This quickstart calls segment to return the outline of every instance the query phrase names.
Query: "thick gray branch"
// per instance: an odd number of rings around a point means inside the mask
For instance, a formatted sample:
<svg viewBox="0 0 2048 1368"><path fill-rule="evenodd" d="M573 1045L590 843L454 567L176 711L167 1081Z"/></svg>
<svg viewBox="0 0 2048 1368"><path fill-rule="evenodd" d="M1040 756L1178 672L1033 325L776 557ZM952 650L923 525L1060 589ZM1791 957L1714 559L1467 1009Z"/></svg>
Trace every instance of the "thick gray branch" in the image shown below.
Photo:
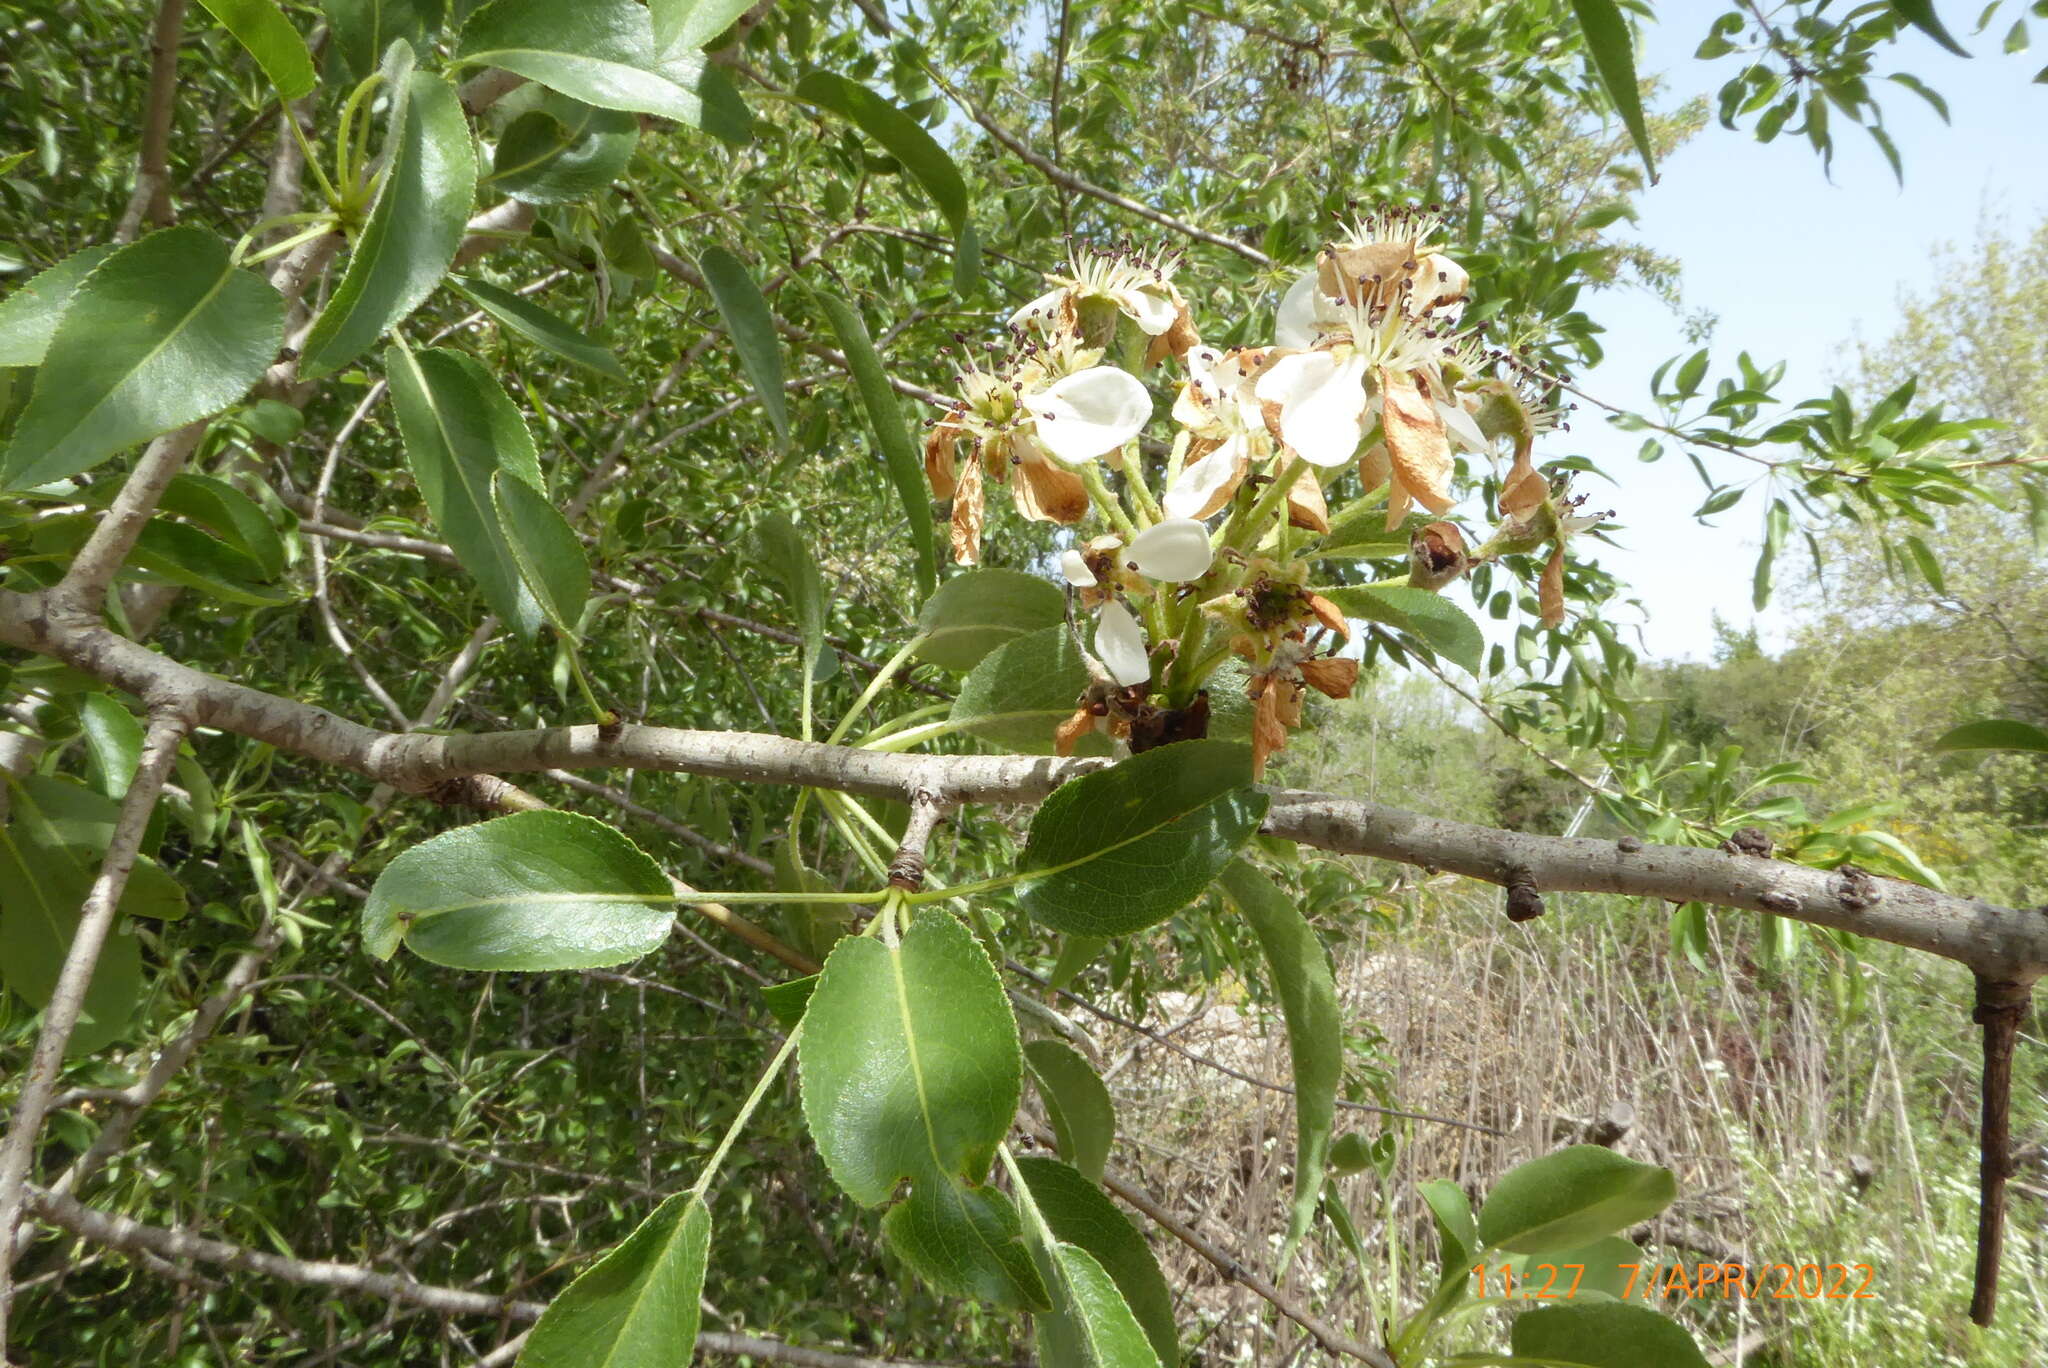
<svg viewBox="0 0 2048 1368"><path fill-rule="evenodd" d="M1022 756L934 756L888 754L767 735L627 726L611 737L590 726L478 734L426 735L383 731L191 669L56 606L45 596L0 593L0 641L46 654L144 698L176 698L188 704L197 721L419 793L449 779L482 774L609 768L665 770L747 782L800 785L901 800L933 787L955 802L1037 803L1064 781L1103 762ZM1832 872L1722 851L1524 834L1441 819L1325 794L1277 791L1266 831L1319 848L1446 870L1505 886L1520 882L1541 890L1615 893L1751 909L1841 929L1952 958L1989 977L2027 985L2048 971L2048 916L1853 872Z"/></svg>

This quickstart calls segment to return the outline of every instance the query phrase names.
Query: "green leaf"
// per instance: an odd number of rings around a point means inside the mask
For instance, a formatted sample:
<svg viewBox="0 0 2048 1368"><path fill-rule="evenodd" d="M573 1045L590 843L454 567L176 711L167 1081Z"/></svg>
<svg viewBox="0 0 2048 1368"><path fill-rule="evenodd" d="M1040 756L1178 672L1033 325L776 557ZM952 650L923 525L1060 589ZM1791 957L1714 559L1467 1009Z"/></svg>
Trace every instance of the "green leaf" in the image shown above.
<svg viewBox="0 0 2048 1368"><path fill-rule="evenodd" d="M1115 1134L1114 1104L1106 1087L1084 1056L1063 1041L1047 1038L1026 1043L1023 1051L1054 1131L1060 1155L1091 1182L1100 1183Z"/></svg>
<svg viewBox="0 0 2048 1368"><path fill-rule="evenodd" d="M1938 560L1931 549L1922 538L1916 535L1908 535L1905 540L1910 555L1921 576L1937 594L1946 594L1944 577Z"/></svg>
<svg viewBox="0 0 2048 1368"><path fill-rule="evenodd" d="M1621 1301L1587 1301L1544 1306L1521 1314L1512 1323L1510 1334L1512 1353L1519 1358L1575 1368L1708 1368L1708 1362L1683 1326L1652 1309Z"/></svg>
<svg viewBox="0 0 2048 1368"><path fill-rule="evenodd" d="M770 307L743 263L723 246L714 245L706 249L699 260L699 268L723 320L748 380L761 400L780 442L787 443L789 434L788 417L781 352Z"/></svg>
<svg viewBox="0 0 2048 1368"><path fill-rule="evenodd" d="M160 509L188 518L214 533L228 547L248 559L257 579L274 580L286 570L286 545L272 522L255 501L231 484L210 476L182 473L172 479L160 501Z"/></svg>
<svg viewBox="0 0 2048 1368"><path fill-rule="evenodd" d="M21 841L33 850L56 852L83 863L90 873L97 866L111 840L119 814L119 803L69 778L31 774L16 780L12 816ZM146 831L139 856L120 903L120 914L168 921L182 918L187 910L181 885L148 855L160 839L160 823L154 821Z"/></svg>
<svg viewBox="0 0 2048 1368"><path fill-rule="evenodd" d="M786 1030L794 1028L805 1016L810 998L815 989L819 976L814 974L798 979L767 985L760 990L762 998L778 1024Z"/></svg>
<svg viewBox="0 0 2048 1368"><path fill-rule="evenodd" d="M845 938L835 944L809 1000L799 1052L803 1110L809 1130L834 1180L856 1201L872 1207L889 1201L906 1179L913 1191L883 1222L888 1241L923 1277L943 1289L1025 1304L1043 1304L1044 1296L1021 1243L1015 1210L993 1190L980 1187L995 1150L1013 1121L1021 1087L1021 1057L1016 1024L993 964L972 933L946 913L927 908L893 946L873 937Z"/></svg>
<svg viewBox="0 0 2048 1368"><path fill-rule="evenodd" d="M1773 499L1766 520L1764 542L1753 575L1753 607L1760 611L1767 605L1771 594L1773 565L1791 525L1790 509L1782 499Z"/></svg>
<svg viewBox="0 0 2048 1368"><path fill-rule="evenodd" d="M538 107L516 116L497 142L489 185L519 199L536 205L578 202L610 186L624 172L638 144L639 128L636 115L590 106L549 91Z"/></svg>
<svg viewBox="0 0 2048 1368"><path fill-rule="evenodd" d="M883 1216L882 1231L889 1246L922 1279L945 1294L1011 1307L1044 1309L1052 1305L1043 1280L1023 1242L1020 1218L1010 1198L992 1188L971 1186L955 1178L929 1180Z"/></svg>
<svg viewBox="0 0 2048 1368"><path fill-rule="evenodd" d="M1159 1368L1159 1359L1136 1318L1106 1270L1086 1250L1062 1241L1054 1245L1045 1258L1059 1297L1053 1311L1036 1319L1037 1362L1082 1368Z"/></svg>
<svg viewBox="0 0 2048 1368"><path fill-rule="evenodd" d="M107 695L93 694L80 699L79 715L95 786L107 799L118 801L126 793L138 766L144 742L143 727L126 707Z"/></svg>
<svg viewBox="0 0 2048 1368"><path fill-rule="evenodd" d="M1025 911L1044 924L1068 933L1107 936L1128 934L1156 924L1198 897L1256 830L1268 807L1268 797L1252 788L1250 747L1223 741L1187 741L1157 748L1062 784L1035 814L1019 867L1018 899Z"/></svg>
<svg viewBox="0 0 2048 1368"><path fill-rule="evenodd" d="M1443 1280L1465 1276L1479 1245L1477 1222L1466 1193L1456 1182L1438 1179L1418 1184L1417 1190L1431 1210L1440 1244L1441 1276Z"/></svg>
<svg viewBox="0 0 2048 1368"><path fill-rule="evenodd" d="M719 36L752 7L756 0L650 0L649 6L657 50L665 54L681 50L700 49Z"/></svg>
<svg viewBox="0 0 2048 1368"><path fill-rule="evenodd" d="M1179 1355L1171 1292L1143 1235L1090 1179L1066 1163L1042 1157L1022 1157L1016 1160L1034 1201L1058 1242L1085 1251L1108 1277L1149 1343L1149 1352L1165 1365L1176 1365Z"/></svg>
<svg viewBox="0 0 2048 1368"><path fill-rule="evenodd" d="M1066 597L1059 588L1045 579L1006 568L973 569L947 580L925 604L917 621L923 640L915 652L919 658L956 673L970 670L996 649L1019 638L1063 623Z"/></svg>
<svg viewBox="0 0 2048 1368"><path fill-rule="evenodd" d="M1520 1164L1495 1183L1479 1214L1479 1233L1486 1248L1528 1253L1586 1244L1650 1219L1669 1205L1677 1193L1671 1170L1630 1160L1602 1146L1576 1145Z"/></svg>
<svg viewBox="0 0 2048 1368"><path fill-rule="evenodd" d="M1055 729L1072 715L1090 679L1065 624L1036 630L992 651L977 664L963 682L949 715L953 724L1005 751L1050 755L1055 747ZM1107 755L1107 740L1091 732L1077 749L1077 755Z"/></svg>
<svg viewBox="0 0 2048 1368"><path fill-rule="evenodd" d="M790 604L798 630L805 669L809 670L824 650L828 599L818 567L805 538L786 514L776 511L762 517L754 530L762 569L780 584Z"/></svg>
<svg viewBox="0 0 2048 1368"><path fill-rule="evenodd" d="M302 379L315 379L338 370L368 350L385 331L412 313L442 280L464 236L478 171L470 131L455 89L444 79L432 73L414 72L406 79L404 96L395 100L393 135L387 137L388 164L367 222L353 244L343 278L309 333L299 367Z"/></svg>
<svg viewBox="0 0 2048 1368"><path fill-rule="evenodd" d="M564 359L621 382L630 379L614 353L559 318L518 295L483 281L450 279L450 286L510 331Z"/></svg>
<svg viewBox="0 0 2048 1368"><path fill-rule="evenodd" d="M842 300L821 292L817 297L838 340L891 479L902 502L916 556L919 591L928 598L936 588L937 554L931 507L924 481L921 457L912 440L878 354L859 315Z"/></svg>
<svg viewBox="0 0 2048 1368"><path fill-rule="evenodd" d="M116 249L110 244L85 248L55 264L18 287L0 303L0 367L28 367L40 364L66 305L88 274Z"/></svg>
<svg viewBox="0 0 2048 1368"><path fill-rule="evenodd" d="M80 848L38 843L24 838L22 815L18 811L5 830L0 830L0 947L0 981L38 1011L49 1004L78 925L79 913L96 875ZM68 1056L92 1054L123 1037L142 995L141 954L136 938L117 927L105 940L86 991L83 1009L65 1049ZM29 801L18 783L13 794L16 806Z"/></svg>
<svg viewBox="0 0 2048 1368"><path fill-rule="evenodd" d="M1653 148L1642 108L1634 58L1633 42L1629 26L1615 0L1570 0L1583 32L1594 68L1634 142L1653 183L1657 180Z"/></svg>
<svg viewBox="0 0 2048 1368"><path fill-rule="evenodd" d="M1290 896L1260 869L1240 859L1223 871L1220 881L1231 902L1245 918L1260 944L1285 1021L1293 1073L1297 1130L1294 1201L1279 1263L1283 1270L1313 1220L1321 1193L1343 1065L1343 1025L1330 964L1318 939Z"/></svg>
<svg viewBox="0 0 2048 1368"><path fill-rule="evenodd" d="M800 100L849 119L905 167L937 205L957 238L954 279L957 291L963 295L971 290L979 265L979 244L972 227L965 181L952 159L924 127L890 102L865 87L832 72L813 69L797 82L792 93Z"/></svg>
<svg viewBox="0 0 2048 1368"><path fill-rule="evenodd" d="M652 24L647 9L635 0L582 0L566 7L548 0L492 0L470 14L461 31L455 60L460 64L498 67L525 77L585 103L604 108L665 116L696 127L702 120L699 97L657 73L658 59Z"/></svg>
<svg viewBox="0 0 2048 1368"><path fill-rule="evenodd" d="M110 254L77 285L52 332L28 402L0 465L0 486L23 490L85 471L127 447L219 412L243 396L275 359L282 340L284 301L265 281L232 265L227 244L201 228L166 228Z"/></svg>
<svg viewBox="0 0 2048 1368"><path fill-rule="evenodd" d="M1933 744L1936 752L1966 750L2000 750L2048 752L2048 731L2014 719L1993 719L1965 723L1947 732Z"/></svg>
<svg viewBox="0 0 2048 1368"><path fill-rule="evenodd" d="M1967 58L1971 55L1947 30L1937 15L1934 0L1890 0L1891 9L1908 23L1920 29L1956 55Z"/></svg>
<svg viewBox="0 0 2048 1368"><path fill-rule="evenodd" d="M263 567L250 557L194 526L156 518L144 527L129 558L130 567L158 581L177 584L228 602L254 607L273 607L294 601L291 591L268 585Z"/></svg>
<svg viewBox="0 0 2048 1368"><path fill-rule="evenodd" d="M574 636L591 588L591 572L581 542L549 498L524 480L502 469L492 475L491 493L500 531L525 583L554 629L566 638Z"/></svg>
<svg viewBox="0 0 2048 1368"><path fill-rule="evenodd" d="M523 637L532 638L542 619L542 608L527 584L502 529L491 497L492 478L501 470L539 490L543 483L531 437L517 408L494 377L469 356L446 348L413 353L395 345L386 351L387 374L408 464L432 515L464 568L475 578L489 608Z"/></svg>
<svg viewBox="0 0 2048 1368"><path fill-rule="evenodd" d="M1512 1284L1518 1295L1539 1296L1547 1286L1551 1296L1570 1287L1572 1297L1587 1297L1589 1293L1598 1293L1622 1300L1645 1269L1646 1260L1640 1248L1622 1236L1610 1236L1581 1247L1510 1256L1501 1262L1513 1270ZM1461 1276L1470 1273L1468 1269L1458 1269Z"/></svg>
<svg viewBox="0 0 2048 1368"><path fill-rule="evenodd" d="M710 1238L710 1215L702 1198L693 1192L670 1196L625 1240L579 1276L549 1304L518 1355L521 1368L665 1368L691 1362L700 1321L700 1305Z"/></svg>
<svg viewBox="0 0 2048 1368"><path fill-rule="evenodd" d="M312 91L317 81L310 53L301 35L270 0L199 0L200 4L251 53L283 101L296 100Z"/></svg>
<svg viewBox="0 0 2048 1368"><path fill-rule="evenodd" d="M363 948L380 959L389 959L402 942L427 961L461 970L522 971L602 967L633 960L659 947L672 930L674 893L668 879L646 854L612 827L589 817L558 811L533 811L504 816L451 831L409 848L390 863L377 878L362 911Z"/></svg>
<svg viewBox="0 0 2048 1368"><path fill-rule="evenodd" d="M1402 631L1475 676L1480 672L1486 642L1478 626L1465 611L1440 594L1409 587L1331 586L1312 590L1334 603L1345 616L1383 624Z"/></svg>
<svg viewBox="0 0 2048 1368"><path fill-rule="evenodd" d="M1060 950L1053 968L1047 977L1048 986L1055 990L1064 988L1071 983L1097 958L1108 943L1106 938L1068 935L1060 937Z"/></svg>
<svg viewBox="0 0 2048 1368"><path fill-rule="evenodd" d="M427 48L443 20L444 0L321 0L331 34L330 48L350 83L358 82L377 70L382 57L394 41L403 39L414 50Z"/></svg>

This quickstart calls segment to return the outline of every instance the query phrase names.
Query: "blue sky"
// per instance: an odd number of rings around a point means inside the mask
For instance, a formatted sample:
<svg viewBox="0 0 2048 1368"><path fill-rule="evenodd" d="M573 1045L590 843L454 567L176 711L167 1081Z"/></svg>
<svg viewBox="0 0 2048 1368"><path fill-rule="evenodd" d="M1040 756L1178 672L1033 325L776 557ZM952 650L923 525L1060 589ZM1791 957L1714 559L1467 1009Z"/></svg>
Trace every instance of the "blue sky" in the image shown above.
<svg viewBox="0 0 2048 1368"><path fill-rule="evenodd" d="M1762 365L1781 358L1790 364L1781 394L1797 399L1821 393L1853 368L1852 339L1879 340L1890 332L1900 296L1926 278L1929 252L1939 243L1967 245L1987 216L2025 232L2048 212L2048 86L2030 83L2045 59L2042 49L2010 56L2001 53L2003 27L1963 40L1979 56L1965 62L1915 33L1901 41L1878 71L1910 70L1947 97L1953 122L1947 125L1911 91L1884 81L1886 120L1906 165L1903 189L1865 134L1838 121L1832 183L1803 136L1759 145L1748 132L1710 126L1660 168L1661 181L1641 195L1638 238L1683 263L1685 307L1718 316L1711 341L1716 375L1744 348ZM1703 527L1690 516L1704 496L1696 473L1675 451L1653 466L1636 460L1642 435L1611 430L1583 405L1571 431L1540 444L1539 459L1583 452L1614 476L1618 489L1587 481L1595 505L1616 507L1624 527L1612 548L1581 539L1573 552L1593 554L1632 586L1646 606L1643 643L1652 656L1706 658L1712 653L1714 612L1740 627L1752 622L1749 591L1762 509L1753 498ZM1665 358L1690 351L1679 316L1643 291L1620 291L1592 297L1585 307L1608 328L1606 361L1581 377L1584 388L1610 402L1648 409L1648 377ZM1718 89L1733 59L1709 64L1691 56L1718 4L1674 3L1659 8L1670 17L1644 34L1639 65L1664 76L1663 108ZM1782 641L1788 620L1773 607L1759 621L1767 643Z"/></svg>

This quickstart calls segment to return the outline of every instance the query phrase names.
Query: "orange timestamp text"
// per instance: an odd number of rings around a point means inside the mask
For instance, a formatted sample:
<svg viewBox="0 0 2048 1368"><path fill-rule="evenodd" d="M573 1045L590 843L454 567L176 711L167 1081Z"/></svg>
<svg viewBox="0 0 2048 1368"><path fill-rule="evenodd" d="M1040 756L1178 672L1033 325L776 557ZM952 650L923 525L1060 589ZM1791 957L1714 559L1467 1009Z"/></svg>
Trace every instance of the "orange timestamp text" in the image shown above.
<svg viewBox="0 0 2048 1368"><path fill-rule="evenodd" d="M1471 1267L1477 1295L1520 1300L1569 1300L1593 1289L1623 1299L1874 1300L1875 1268L1868 1263L1777 1263L1619 1264L1594 1267L1581 1263L1540 1262Z"/></svg>

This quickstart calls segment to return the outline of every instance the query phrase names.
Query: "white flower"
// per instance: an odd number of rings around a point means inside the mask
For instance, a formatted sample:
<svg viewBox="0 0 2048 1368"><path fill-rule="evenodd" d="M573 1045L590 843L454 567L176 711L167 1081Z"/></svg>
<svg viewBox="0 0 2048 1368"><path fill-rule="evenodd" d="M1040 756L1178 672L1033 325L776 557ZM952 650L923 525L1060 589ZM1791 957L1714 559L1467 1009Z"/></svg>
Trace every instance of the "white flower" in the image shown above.
<svg viewBox="0 0 2048 1368"><path fill-rule="evenodd" d="M1104 603L1100 611L1094 642L1095 653L1118 684L1127 687L1142 684L1150 678L1151 669L1142 628L1132 613L1119 602L1112 600Z"/></svg>
<svg viewBox="0 0 2048 1368"><path fill-rule="evenodd" d="M1082 552L1076 548L1070 548L1061 555L1061 567L1063 576L1069 584L1079 588L1092 588L1098 584L1098 579L1090 569Z"/></svg>
<svg viewBox="0 0 2048 1368"><path fill-rule="evenodd" d="M1046 279L1055 287L1014 312L1009 325L1049 334L1064 329L1081 329L1080 310L1091 301L1104 301L1129 318L1149 337L1161 337L1186 313L1186 306L1170 277L1176 261L1165 255L1150 259L1132 250L1087 248L1072 253L1068 274L1047 273Z"/></svg>
<svg viewBox="0 0 2048 1368"><path fill-rule="evenodd" d="M1185 357L1189 378L1176 399L1172 416L1189 431L1192 460L1173 477L1161 501L1164 509L1171 517L1199 519L1212 515L1226 504L1249 471L1251 462L1270 453L1270 440L1253 379L1263 352L1234 351L1226 354L1209 347L1193 347Z"/></svg>
<svg viewBox="0 0 2048 1368"><path fill-rule="evenodd" d="M1354 352L1340 358L1334 351L1305 351L1280 358L1261 376L1256 389L1258 398L1281 405L1280 435L1283 442L1311 464L1331 468L1350 461L1367 429L1366 358Z"/></svg>
<svg viewBox="0 0 2048 1368"><path fill-rule="evenodd" d="M1160 522L1138 534L1130 543L1127 552L1127 562L1146 578L1169 583L1186 583L1200 578L1210 570L1214 555L1207 528L1194 518L1172 517Z"/></svg>
<svg viewBox="0 0 2048 1368"><path fill-rule="evenodd" d="M1090 461L1118 448L1137 435L1151 415L1152 401L1143 384L1124 370L1109 366L1094 366L1065 376L1039 388L1026 388L1019 397L1020 406L1036 420L1033 426L1036 439L1057 458L1072 465Z"/></svg>

